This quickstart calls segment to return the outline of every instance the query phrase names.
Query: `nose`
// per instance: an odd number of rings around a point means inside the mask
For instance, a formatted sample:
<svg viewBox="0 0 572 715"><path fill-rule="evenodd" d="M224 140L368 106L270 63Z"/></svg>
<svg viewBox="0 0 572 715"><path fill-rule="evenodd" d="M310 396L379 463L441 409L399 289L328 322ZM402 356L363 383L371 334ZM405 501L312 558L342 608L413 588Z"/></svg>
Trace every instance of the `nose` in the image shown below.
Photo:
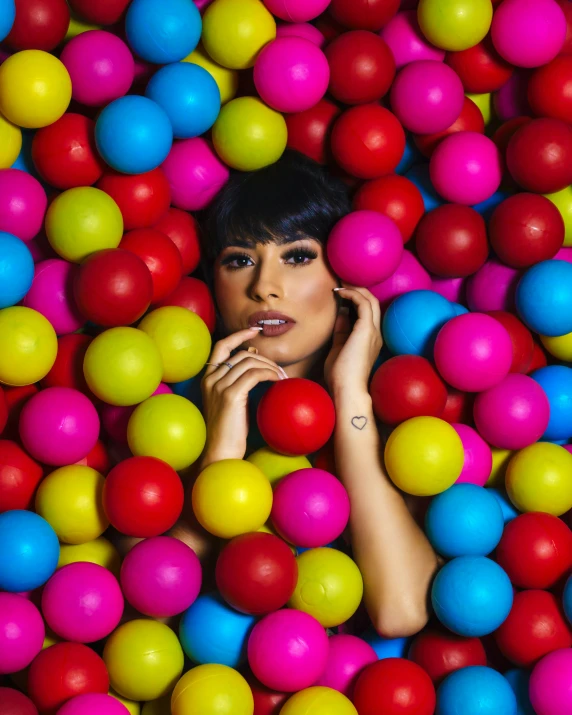
<svg viewBox="0 0 572 715"><path fill-rule="evenodd" d="M270 262L261 260L258 265L254 274L252 282L249 288L250 297L258 302L265 301L269 298L279 299L284 297L284 288L279 265L274 265Z"/></svg>

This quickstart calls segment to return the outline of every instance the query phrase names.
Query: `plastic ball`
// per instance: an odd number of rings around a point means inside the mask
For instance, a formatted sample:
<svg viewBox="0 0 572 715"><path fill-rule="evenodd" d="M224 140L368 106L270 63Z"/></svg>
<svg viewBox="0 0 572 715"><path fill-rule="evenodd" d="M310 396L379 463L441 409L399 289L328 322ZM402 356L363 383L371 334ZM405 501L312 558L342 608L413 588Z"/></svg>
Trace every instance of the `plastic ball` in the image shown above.
<svg viewBox="0 0 572 715"><path fill-rule="evenodd" d="M20 128L13 124L3 117L0 116L0 169L10 168L17 162L22 151L22 142L23 138Z"/></svg>
<svg viewBox="0 0 572 715"><path fill-rule="evenodd" d="M486 0L469 1L465 0L448 0L444 3L436 0L421 0L417 10L417 17L421 30L428 41L439 48L451 51L461 51L472 47L482 40L488 33L493 15L492 4Z"/></svg>
<svg viewBox="0 0 572 715"><path fill-rule="evenodd" d="M264 4L271 13L277 17L289 23L297 23L306 22L317 17L326 9L329 4L329 0L313 0L309 1L303 0L265 0Z"/></svg>
<svg viewBox="0 0 572 715"><path fill-rule="evenodd" d="M370 287L369 289L374 296L380 301L380 307L383 312L388 308L393 299L405 293L416 291L427 291L431 289L432 285L431 278L428 273L410 251L404 250L402 254L401 260L396 270L388 279Z"/></svg>
<svg viewBox="0 0 572 715"><path fill-rule="evenodd" d="M222 66L213 61L205 51L200 43L197 48L183 60L201 67L207 71L213 78L217 84L220 94L220 101L222 105L235 97L238 89L238 73L235 71Z"/></svg>
<svg viewBox="0 0 572 715"><path fill-rule="evenodd" d="M572 285L568 282L572 276L572 265L565 261L553 260L547 260L535 265L526 272L519 282L516 294L517 309L522 319L532 330L546 336L555 337L564 335L572 331L572 319L568 311L572 300Z"/></svg>
<svg viewBox="0 0 572 715"><path fill-rule="evenodd" d="M464 278L442 278L432 277L431 284L432 290L452 302L460 302L465 301L465 284L466 282Z"/></svg>
<svg viewBox="0 0 572 715"><path fill-rule="evenodd" d="M531 333L517 317L511 313L503 311L491 311L487 314L500 322L507 331L510 337L512 344L513 357L510 372L521 373L529 373L531 368L534 352L534 343Z"/></svg>
<svg viewBox="0 0 572 715"><path fill-rule="evenodd" d="M12 510L25 510L31 507L36 488L43 476L43 468L25 452L15 441L5 440L0 440L0 513Z"/></svg>
<svg viewBox="0 0 572 715"><path fill-rule="evenodd" d="M572 187L569 186L558 192L545 195L556 207L560 213L564 222L565 228L564 246L568 247L572 245Z"/></svg>
<svg viewBox="0 0 572 715"><path fill-rule="evenodd" d="M292 113L285 117L288 135L287 146L304 154L321 164L327 164L330 151L329 140L332 127L341 110L332 102L326 99L322 99L311 108L303 112Z"/></svg>
<svg viewBox="0 0 572 715"><path fill-rule="evenodd" d="M532 671L529 684L530 701L535 712L539 715L563 715L572 705L572 699L570 685L570 669L572 665L572 651L569 647L549 653L537 663Z"/></svg>
<svg viewBox="0 0 572 715"><path fill-rule="evenodd" d="M380 34L389 47L393 55L397 70L409 63L420 60L431 60L442 61L445 56L445 52L429 43L422 34L417 19L417 14L415 10L403 10L395 15L382 29Z"/></svg>
<svg viewBox="0 0 572 715"><path fill-rule="evenodd" d="M451 423L463 443L464 455L464 459L463 468L455 484L466 483L481 486L485 485L491 473L493 463L491 449L474 429L465 424L455 423Z"/></svg>
<svg viewBox="0 0 572 715"><path fill-rule="evenodd" d="M157 307L174 306L182 307L195 313L204 321L210 333L214 332L215 326L215 308L213 299L207 286L204 282L197 278L184 276L174 291L161 301L157 303Z"/></svg>
<svg viewBox="0 0 572 715"><path fill-rule="evenodd" d="M183 274L191 273L198 267L200 258L200 246L198 233L199 229L196 220L188 213L175 208L169 208L153 227L168 236L178 249L183 263ZM193 278L192 281L195 282L199 279Z"/></svg>
<svg viewBox="0 0 572 715"><path fill-rule="evenodd" d="M52 325L37 311L21 306L14 306L0 310L0 382L10 385L30 385L44 378L52 367L56 358L57 348L57 337Z"/></svg>
<svg viewBox="0 0 572 715"><path fill-rule="evenodd" d="M119 21L126 8L130 0L100 0L95 7L89 0L70 0L70 6L74 11L88 22L98 25L113 25Z"/></svg>
<svg viewBox="0 0 572 715"><path fill-rule="evenodd" d="M489 667L481 666L471 666L456 671L447 677L437 691L437 711L442 715L453 715L460 710L466 715L480 715L484 713L488 715L517 715L517 706L516 697L511 687L507 681L501 674Z"/></svg>
<svg viewBox="0 0 572 715"><path fill-rule="evenodd" d="M444 630L426 629L416 636L409 649L408 658L423 668L430 677L435 685L439 684L446 676L455 671L471 666L485 666L487 662L487 656L482 643L479 638L465 638Z"/></svg>
<svg viewBox="0 0 572 715"><path fill-rule="evenodd" d="M552 365L534 371L531 376L542 388L546 394L550 403L550 417L547 429L543 437L548 440L568 440L572 435L572 415L569 395L572 388L572 371L569 367L558 365Z"/></svg>
<svg viewBox="0 0 572 715"><path fill-rule="evenodd" d="M0 232L0 309L12 306L20 301L30 290L34 276L33 258L25 243L10 233Z"/></svg>
<svg viewBox="0 0 572 715"><path fill-rule="evenodd" d="M300 713L311 713L314 715L357 715L357 710L348 698L343 694L329 687L324 687L319 685L304 689L294 694L286 703L279 712L283 715L297 715Z"/></svg>
<svg viewBox="0 0 572 715"><path fill-rule="evenodd" d="M351 699L353 695L355 683L361 672L365 667L378 659L377 655L371 646L362 639L352 635L339 634L330 636L328 641L329 645L326 669L316 685L334 689Z"/></svg>
<svg viewBox="0 0 572 715"><path fill-rule="evenodd" d="M46 194L40 183L26 172L15 169L1 169L0 174L0 231L9 233L25 241L29 241L37 235L42 227L47 204Z"/></svg>
<svg viewBox="0 0 572 715"><path fill-rule="evenodd" d="M517 283L522 274L518 271L503 264L495 259L490 259L467 281L467 304L472 311L486 312L495 310L514 311L514 300Z"/></svg>
<svg viewBox="0 0 572 715"><path fill-rule="evenodd" d="M85 393L90 394L83 373L83 364L85 353L92 340L91 336L81 333L73 333L57 338L57 357L52 367L42 381L43 387L69 387Z"/></svg>
<svg viewBox="0 0 572 715"><path fill-rule="evenodd" d="M11 30L6 39L7 46L16 51L33 49L42 50L49 52L56 49L64 39L70 20L70 11L65 0L30 0L23 2L17 2L17 11L15 20Z"/></svg>
<svg viewBox="0 0 572 715"><path fill-rule="evenodd" d="M505 525L515 519L519 514L519 513L512 504L509 499L504 490L498 489L491 487L487 487L488 491L492 493L497 500L503 513Z"/></svg>
<svg viewBox="0 0 572 715"><path fill-rule="evenodd" d="M326 42L324 34L314 25L309 23L284 23L277 27L276 38L289 37L297 37L308 40L318 47L322 49Z"/></svg>
<svg viewBox="0 0 572 715"><path fill-rule="evenodd" d="M252 715L254 706L252 693L248 684L242 675L232 668L218 664L206 664L193 668L185 673L176 685L171 698L172 715L232 715Z"/></svg>
<svg viewBox="0 0 572 715"><path fill-rule="evenodd" d="M6 687L0 687L0 715L38 715L38 710L30 699L18 690Z"/></svg>
<svg viewBox="0 0 572 715"><path fill-rule="evenodd" d="M531 107L536 115L561 120L568 123L572 115L572 107L567 90L569 73L572 66L572 57L560 55L547 64L535 70L532 74L527 84L527 96Z"/></svg>
<svg viewBox="0 0 572 715"><path fill-rule="evenodd" d="M122 696L132 700L151 700L156 699L172 691L183 670L184 658L181 646L175 634L168 626L154 620L138 619L123 624L116 629L107 640L103 652L103 659L107 668L112 687Z"/></svg>
<svg viewBox="0 0 572 715"><path fill-rule="evenodd" d="M60 557L58 563L58 569L71 563L84 562L96 564L110 570L118 579L121 563L121 559L119 553L112 543L103 537L98 538L81 544L62 544L60 548Z"/></svg>
<svg viewBox="0 0 572 715"><path fill-rule="evenodd" d="M27 667L41 650L45 635L45 629L42 617L35 605L20 595L9 593L0 593L0 643L1 647L0 674L14 673Z"/></svg>
<svg viewBox="0 0 572 715"><path fill-rule="evenodd" d="M497 91L509 80L514 70L512 66L500 57L489 38L488 38L468 48L447 54L446 63L453 68L461 80L466 91L474 93L488 93Z"/></svg>
<svg viewBox="0 0 572 715"><path fill-rule="evenodd" d="M9 33L14 23L15 17L15 0L5 0L1 6L0 25L0 40L4 40ZM11 715L9 712L5 715ZM29 715L26 712L25 715Z"/></svg>
<svg viewBox="0 0 572 715"><path fill-rule="evenodd" d="M426 157L430 157L437 146L443 139L451 134L468 131L484 133L485 123L481 110L474 100L465 95L461 112L455 121L443 131L427 134L418 134L414 135L414 141L416 146Z"/></svg>
<svg viewBox="0 0 572 715"><path fill-rule="evenodd" d="M273 486L274 486L284 477L297 470L308 468L312 466L309 460L304 456L298 456L294 457L280 454L267 447L262 447L247 457L247 460L256 466L262 471Z"/></svg>
<svg viewBox="0 0 572 715"><path fill-rule="evenodd" d="M359 29L377 31L381 29L396 13L399 8L399 3L394 0L353 0L332 0L330 7L330 11L336 21L345 27L352 29Z"/></svg>
<svg viewBox="0 0 572 715"><path fill-rule="evenodd" d="M58 715L128 715L128 711L126 707L116 699L110 695L96 693L98 694L84 694L73 698L69 701L58 711Z"/></svg>

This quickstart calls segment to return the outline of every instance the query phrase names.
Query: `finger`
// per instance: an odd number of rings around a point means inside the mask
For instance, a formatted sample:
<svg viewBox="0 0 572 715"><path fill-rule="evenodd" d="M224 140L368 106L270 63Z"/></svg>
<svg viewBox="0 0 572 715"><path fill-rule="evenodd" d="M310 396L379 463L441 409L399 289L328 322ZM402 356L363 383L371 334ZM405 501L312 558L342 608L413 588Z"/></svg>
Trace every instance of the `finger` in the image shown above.
<svg viewBox="0 0 572 715"><path fill-rule="evenodd" d="M222 363L227 361L231 355L232 351L239 347L248 340L256 336L262 329L258 326L239 331L224 338L216 343L210 356L208 362L211 363ZM210 375L218 369L216 365L208 365L204 376Z"/></svg>
<svg viewBox="0 0 572 715"><path fill-rule="evenodd" d="M366 287L354 286L348 284L344 284L344 287L350 290L355 291L362 295L370 302L372 309L372 314L375 326L381 327L381 309L379 301Z"/></svg>
<svg viewBox="0 0 572 715"><path fill-rule="evenodd" d="M339 311L334 325L332 347L339 347L343 346L351 333L351 323L349 317L349 308L344 306Z"/></svg>
<svg viewBox="0 0 572 715"><path fill-rule="evenodd" d="M341 288L337 293L342 297L351 300L356 307L358 319L366 323L373 323L375 325L373 314L373 308L371 303L366 296L363 295L358 288Z"/></svg>
<svg viewBox="0 0 572 715"><path fill-rule="evenodd" d="M287 377L285 371L273 361L262 355L249 353L248 351L242 351L233 355L227 360L222 363L217 367L213 366L213 371L204 377L204 381L207 386L211 387L216 384L232 370L236 375L236 369L241 363L250 358L254 360L267 365L272 368L277 370L282 373L283 377Z"/></svg>
<svg viewBox="0 0 572 715"><path fill-rule="evenodd" d="M257 369L269 370L276 374L279 379L285 379L278 366L256 359L257 356L253 356L240 361L230 369L225 367L226 372L216 381L216 389L222 391L227 389L234 383L245 373L250 370Z"/></svg>
<svg viewBox="0 0 572 715"><path fill-rule="evenodd" d="M265 381L277 381L280 379L279 374L269 368L253 368L243 373L225 392L231 399L235 399L247 394L258 384Z"/></svg>

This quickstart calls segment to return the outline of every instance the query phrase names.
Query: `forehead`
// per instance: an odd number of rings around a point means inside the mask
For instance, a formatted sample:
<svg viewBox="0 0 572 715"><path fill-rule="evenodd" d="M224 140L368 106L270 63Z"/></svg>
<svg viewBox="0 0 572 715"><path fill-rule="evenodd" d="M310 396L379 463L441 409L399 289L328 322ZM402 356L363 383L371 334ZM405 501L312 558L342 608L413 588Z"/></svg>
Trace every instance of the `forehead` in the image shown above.
<svg viewBox="0 0 572 715"><path fill-rule="evenodd" d="M229 236L225 244L221 249L221 252L229 248L235 248L254 249L260 246L266 246L270 245L280 247L304 240L309 240L319 244L321 242L317 239L303 234L298 234L279 236L274 236L269 234L265 239L246 236Z"/></svg>

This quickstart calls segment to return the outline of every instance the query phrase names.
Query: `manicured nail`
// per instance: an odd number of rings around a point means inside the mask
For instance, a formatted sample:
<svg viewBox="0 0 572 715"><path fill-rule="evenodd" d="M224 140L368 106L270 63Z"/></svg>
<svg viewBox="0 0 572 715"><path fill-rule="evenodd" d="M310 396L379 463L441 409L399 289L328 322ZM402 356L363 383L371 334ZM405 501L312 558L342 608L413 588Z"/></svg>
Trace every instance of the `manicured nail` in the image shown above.
<svg viewBox="0 0 572 715"><path fill-rule="evenodd" d="M263 330L263 327L261 326L252 326L247 329L261 331Z"/></svg>
<svg viewBox="0 0 572 715"><path fill-rule="evenodd" d="M337 291L344 290L344 288L342 287L335 287L337 288L333 288L334 293L335 292Z"/></svg>
<svg viewBox="0 0 572 715"><path fill-rule="evenodd" d="M283 368L279 367L281 368L279 368L283 376L283 379L288 379L288 376Z"/></svg>

